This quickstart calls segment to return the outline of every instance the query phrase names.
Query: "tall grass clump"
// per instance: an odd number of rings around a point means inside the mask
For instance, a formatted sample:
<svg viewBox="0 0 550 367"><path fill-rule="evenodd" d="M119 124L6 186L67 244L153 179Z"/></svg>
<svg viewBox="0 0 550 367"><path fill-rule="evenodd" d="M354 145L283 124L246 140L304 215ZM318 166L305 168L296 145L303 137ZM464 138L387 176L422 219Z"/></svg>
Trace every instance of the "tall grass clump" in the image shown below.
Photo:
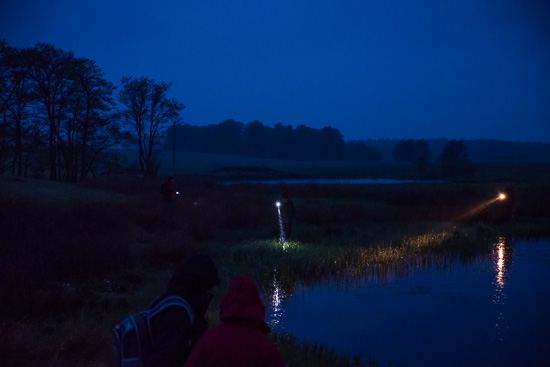
<svg viewBox="0 0 550 367"><path fill-rule="evenodd" d="M439 258L464 256L486 250L496 234L481 228L466 226L459 227L455 226L421 234L404 234L390 241L385 240L362 244L341 242L333 243L329 241L307 242L292 240L282 243L278 239L253 241L227 241L222 245L215 242L206 242L201 245L202 249L212 254L216 261L223 265L223 273L230 277L237 274L245 274L257 280L266 294L266 299L270 299L275 291L290 294L295 291L299 283L321 282L325 279L335 278L348 279L360 278L365 275L381 277L387 277L388 273L401 271L411 267L434 265L433 258Z"/></svg>

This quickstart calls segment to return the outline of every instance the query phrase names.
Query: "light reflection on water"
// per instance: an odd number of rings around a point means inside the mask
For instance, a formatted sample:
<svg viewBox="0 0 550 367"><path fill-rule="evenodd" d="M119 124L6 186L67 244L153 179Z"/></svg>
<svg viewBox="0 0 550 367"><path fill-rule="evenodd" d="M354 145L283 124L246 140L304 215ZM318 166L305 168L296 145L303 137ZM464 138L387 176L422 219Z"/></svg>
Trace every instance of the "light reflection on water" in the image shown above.
<svg viewBox="0 0 550 367"><path fill-rule="evenodd" d="M223 181L226 185L247 183L262 184L284 184L288 185L293 184L324 184L347 183L354 184L377 183L393 184L406 183L419 182L436 183L442 181L434 180L424 180L420 181L416 180L407 180L385 179L318 179L308 178L306 179L290 179L268 180L235 180Z"/></svg>
<svg viewBox="0 0 550 367"><path fill-rule="evenodd" d="M278 320L282 319L284 314L284 310L281 306L284 300L287 298L285 293L282 289L278 283L277 278L277 273L276 269L273 278L273 284L272 282L273 290L273 294L271 298L270 310L272 319L271 324L270 322L271 327L275 328L279 325Z"/></svg>
<svg viewBox="0 0 550 367"><path fill-rule="evenodd" d="M505 289L507 278L507 269L511 261L511 257L509 255L512 251L512 247L510 246L506 249L506 239L501 237L498 242L494 245L491 257L491 261L494 265L494 271L495 273L493 301L496 316L495 329L496 333L492 339L502 342L507 327L504 313L502 309L506 302L506 289ZM505 261L505 255L508 255L508 262Z"/></svg>
<svg viewBox="0 0 550 367"><path fill-rule="evenodd" d="M550 344L550 318L547 313L550 308L550 240L525 241L500 238L493 245L489 253L465 260L443 258L419 261L414 266L408 265L405 270L396 268L378 272L371 272L360 279L349 280L325 280L322 284L301 286L292 294L282 294L276 283L276 275L273 280L274 292L272 306L268 309L267 320L274 329L294 334L298 340L324 343L344 353L362 354L364 361L376 359L381 367L390 363L394 366L425 366L430 365L463 366L490 365L509 366L550 365L550 359L546 350Z"/></svg>

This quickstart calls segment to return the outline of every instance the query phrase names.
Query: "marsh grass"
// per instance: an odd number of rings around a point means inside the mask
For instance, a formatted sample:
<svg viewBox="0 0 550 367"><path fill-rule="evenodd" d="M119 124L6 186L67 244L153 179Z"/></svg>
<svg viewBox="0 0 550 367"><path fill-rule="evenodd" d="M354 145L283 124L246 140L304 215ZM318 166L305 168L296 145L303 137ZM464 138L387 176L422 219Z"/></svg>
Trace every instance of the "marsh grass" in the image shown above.
<svg viewBox="0 0 550 367"><path fill-rule="evenodd" d="M362 366L375 367L378 365L376 361L372 361L365 365L358 354L353 356L339 354L328 346L324 344L301 342L292 335L284 333L272 332L272 338L286 358L285 362L290 366L313 367L358 367Z"/></svg>
<svg viewBox="0 0 550 367"><path fill-rule="evenodd" d="M222 280L208 314L211 323L217 322L217 306L232 275L243 273L257 280L267 301L277 289L288 295L300 284L338 277L358 278L370 271L377 277L384 277L393 271L419 265L430 266L430 257L451 254L462 256L485 250L495 236L512 235L549 236L550 210L547 205L550 189L544 185L519 186L517 190L517 218L510 222L494 224L484 218L456 223L453 218L497 191L499 185L476 184L349 185L345 184L323 185L309 184L292 186L289 191L297 207L293 235L284 245L277 240L277 219L273 203L282 191L280 185L221 185L208 181L182 177L175 180L182 194L177 201L168 203L160 199L159 180L146 181L126 178L97 181L92 187L28 180L8 180L0 177L0 252L0 289L2 324L0 328L0 346L3 365L34 366L112 366L113 354L111 332L113 325L128 313L139 311L163 291L178 261L191 250L209 253L219 265ZM302 344L291 337L276 337L284 345L285 355L290 362L302 358L334 361L335 355L324 347ZM356 359L344 359L332 365L356 365Z"/></svg>
<svg viewBox="0 0 550 367"><path fill-rule="evenodd" d="M379 240L360 244L355 242L335 241L330 238L311 243L292 240L282 243L278 239L267 240L226 242L223 247L213 243L203 243L202 248L214 255L217 261L224 264L224 272L230 277L237 274L244 274L260 281L265 292L266 299L271 299L275 290L290 294L295 291L299 282L306 283L319 282L325 279L336 278L347 279L360 278L367 274L385 278L388 272L394 272L399 268L417 267L421 264L431 264L434 258L457 257L466 257L489 249L488 244L492 244L498 235L494 232L481 226L467 226L461 227L453 226L422 234L400 233L391 239L385 232L382 236L371 236Z"/></svg>

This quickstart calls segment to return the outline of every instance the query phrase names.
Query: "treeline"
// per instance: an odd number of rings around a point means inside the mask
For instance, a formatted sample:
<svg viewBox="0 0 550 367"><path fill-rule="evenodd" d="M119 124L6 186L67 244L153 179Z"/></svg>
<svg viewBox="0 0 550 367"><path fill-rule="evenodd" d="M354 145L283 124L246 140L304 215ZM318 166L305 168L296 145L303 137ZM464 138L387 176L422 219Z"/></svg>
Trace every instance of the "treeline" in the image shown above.
<svg viewBox="0 0 550 367"><path fill-rule="evenodd" d="M473 140L464 140L464 144L470 159L475 162L550 162L550 143L532 142L507 141L488 139L475 139ZM395 139L367 139L366 143L379 151L382 155L382 160L387 161L395 159L393 152L396 145L403 140ZM436 139L421 139L426 141L429 150L433 153L441 152L450 140L446 138L440 138Z"/></svg>
<svg viewBox="0 0 550 367"><path fill-rule="evenodd" d="M424 139L417 140L409 139L403 139L396 142L393 147L392 154L394 160L400 162L408 162L414 165L418 174L423 175L428 175L432 177L437 177L441 176L448 177L474 173L476 171L476 167L469 158L464 140L449 140L442 148L441 152L432 159L432 154L428 142Z"/></svg>
<svg viewBox="0 0 550 367"><path fill-rule="evenodd" d="M125 143L137 148L139 166L144 176L153 177L157 174L160 166L160 154L166 126L179 118L179 112L185 107L176 100L168 98L167 93L172 84L147 78L123 77L121 81L122 87L115 96L115 86L104 78L104 72L93 60L77 57L73 54L48 44L38 43L32 47L21 48L11 47L4 41L0 40L0 174L7 172L17 176L49 177L50 181L83 181L87 175L101 169L103 173L120 169L124 164L126 158L110 149ZM122 109L117 108L115 97L118 101Z"/></svg>
<svg viewBox="0 0 550 367"><path fill-rule="evenodd" d="M75 57L74 53L64 51L51 45L38 43L33 47L20 49L8 46L5 41L0 41L0 173L8 171L17 176L31 174L36 176L49 175L50 180L64 180L71 181L82 180L93 168L94 164L102 153L119 142L123 134L114 105L113 94L115 87L103 78L103 73L93 60Z"/></svg>
<svg viewBox="0 0 550 367"><path fill-rule="evenodd" d="M258 121L250 122L246 124L231 119L217 124L211 124L207 126L179 125L175 126L175 140L174 136L174 129L170 128L167 133L166 145L168 149L174 149L174 140L176 150L223 154L243 155L263 158L289 160L347 160L378 161L382 159L380 152L362 140L345 141L339 130L328 126L318 129L300 125L295 128L290 125L276 124L272 127L265 125Z"/></svg>
<svg viewBox="0 0 550 367"><path fill-rule="evenodd" d="M223 122L206 126L176 125L168 129L164 148L171 150L238 155L262 158L286 160L345 160L382 161L382 154L376 149L362 140L345 141L339 130L328 126L321 129L316 129L301 125L294 128L290 125L277 124L272 127L264 125L257 120L246 124L229 119ZM393 161L412 163L419 175L432 177L447 176L454 176L472 173L476 170L468 155L464 140L448 140L437 155L432 154L427 140L402 139L393 141L391 152Z"/></svg>

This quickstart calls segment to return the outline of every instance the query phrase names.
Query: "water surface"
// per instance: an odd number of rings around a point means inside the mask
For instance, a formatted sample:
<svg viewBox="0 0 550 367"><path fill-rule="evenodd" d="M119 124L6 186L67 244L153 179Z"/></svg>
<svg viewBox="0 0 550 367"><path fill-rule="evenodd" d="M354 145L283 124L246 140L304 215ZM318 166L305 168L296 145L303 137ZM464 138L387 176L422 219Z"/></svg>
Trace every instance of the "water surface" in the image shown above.
<svg viewBox="0 0 550 367"><path fill-rule="evenodd" d="M303 286L284 300L276 293L268 310L267 320L274 329L291 333L300 340L324 343L341 352L362 355L364 361L377 360L381 366L455 366L550 366L550 240L523 240L507 241L503 240L493 244L490 253L465 260L445 260L441 266L419 268L400 275L379 277L367 276L350 286L334 280L323 285Z"/></svg>
<svg viewBox="0 0 550 367"><path fill-rule="evenodd" d="M325 184L335 184L339 183L362 184L378 183L381 184L409 183L418 182L441 182L439 181L429 181L407 180L385 179L281 179L279 180L243 180L225 181L225 184L253 183L256 184Z"/></svg>

